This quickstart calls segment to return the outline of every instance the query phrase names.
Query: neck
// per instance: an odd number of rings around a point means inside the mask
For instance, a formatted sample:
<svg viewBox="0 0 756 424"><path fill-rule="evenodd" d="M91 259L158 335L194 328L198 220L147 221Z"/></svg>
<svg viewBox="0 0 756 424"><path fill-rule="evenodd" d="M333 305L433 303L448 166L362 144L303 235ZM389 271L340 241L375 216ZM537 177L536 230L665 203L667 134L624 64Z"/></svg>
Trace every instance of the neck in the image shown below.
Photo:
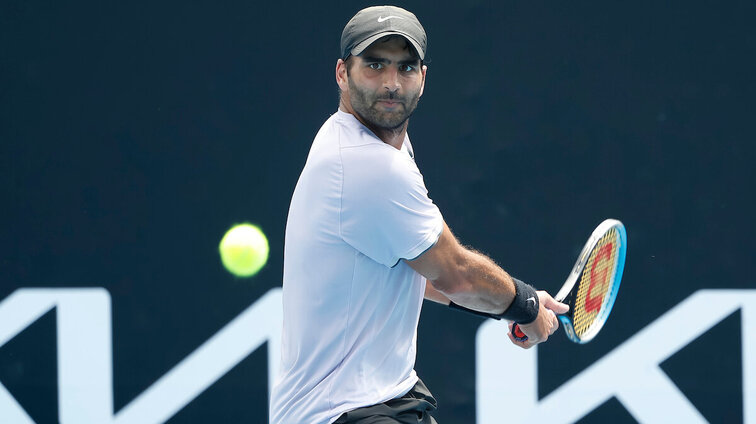
<svg viewBox="0 0 756 424"><path fill-rule="evenodd" d="M364 118L354 111L350 104L342 98L339 107L342 111L349 113L356 117L363 125L369 129L380 139L385 143L399 150L401 149L405 138L409 121L407 120L400 126L393 129L389 129L377 127L367 122Z"/></svg>

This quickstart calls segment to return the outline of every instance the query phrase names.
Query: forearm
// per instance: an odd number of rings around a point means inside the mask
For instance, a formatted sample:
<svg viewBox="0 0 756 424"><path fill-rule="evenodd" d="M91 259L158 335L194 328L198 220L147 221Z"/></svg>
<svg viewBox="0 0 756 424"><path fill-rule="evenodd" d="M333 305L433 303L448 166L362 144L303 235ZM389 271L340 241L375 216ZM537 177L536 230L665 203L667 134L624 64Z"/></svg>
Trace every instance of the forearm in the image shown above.
<svg viewBox="0 0 756 424"><path fill-rule="evenodd" d="M442 275L437 279L431 282L443 295L453 302L461 306L483 312L498 314L506 310L512 302L515 295L515 289L512 277L492 260L481 253L468 249L464 249L463 253L455 257L454 272Z"/></svg>
<svg viewBox="0 0 756 424"><path fill-rule="evenodd" d="M428 281L426 284L425 289L424 299L428 300L444 305L450 305L450 300L445 295L433 287L432 283Z"/></svg>
<svg viewBox="0 0 756 424"><path fill-rule="evenodd" d="M435 245L419 257L407 263L425 277L435 290L454 303L469 309L494 314L500 314L509 308L517 292L511 276L485 255L463 246L459 243L445 223L443 231ZM436 301L443 300L439 298L430 298ZM429 295L426 290L426 299Z"/></svg>
<svg viewBox="0 0 756 424"><path fill-rule="evenodd" d="M406 261L410 266L427 279L425 298L481 315L499 319L505 319L519 323L528 340L522 341L512 339L515 344L527 348L543 341L559 326L555 313L565 313L568 309L567 305L556 302L545 292L536 292L534 288L525 283L514 279L505 271L486 256L460 245L448 227L444 225L443 231L435 245L417 258ZM545 305L540 301L541 297L547 301ZM552 313L543 313L548 310Z"/></svg>

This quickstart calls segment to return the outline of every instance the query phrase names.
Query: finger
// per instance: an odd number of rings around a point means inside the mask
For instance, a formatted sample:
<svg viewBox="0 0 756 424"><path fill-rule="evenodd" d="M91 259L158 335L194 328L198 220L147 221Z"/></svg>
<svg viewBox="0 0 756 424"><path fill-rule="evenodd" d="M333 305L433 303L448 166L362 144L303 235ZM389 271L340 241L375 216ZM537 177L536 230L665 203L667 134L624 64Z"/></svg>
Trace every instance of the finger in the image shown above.
<svg viewBox="0 0 756 424"><path fill-rule="evenodd" d="M542 300L543 305L548 309L558 314L563 314L569 311L569 305L555 300L549 295Z"/></svg>
<svg viewBox="0 0 756 424"><path fill-rule="evenodd" d="M530 344L530 346L528 346L528 348L544 342L547 341L548 337L549 337L548 333L546 333L540 338L536 340L531 340L530 338L527 342L531 343Z"/></svg>
<svg viewBox="0 0 756 424"><path fill-rule="evenodd" d="M569 311L569 305L555 300L549 296L549 297L542 300L542 304L548 309L553 311L558 314L563 314Z"/></svg>
<svg viewBox="0 0 756 424"><path fill-rule="evenodd" d="M551 314L552 318L551 322L551 326L549 334L553 334L558 329L559 325L559 321L553 311L549 311Z"/></svg>

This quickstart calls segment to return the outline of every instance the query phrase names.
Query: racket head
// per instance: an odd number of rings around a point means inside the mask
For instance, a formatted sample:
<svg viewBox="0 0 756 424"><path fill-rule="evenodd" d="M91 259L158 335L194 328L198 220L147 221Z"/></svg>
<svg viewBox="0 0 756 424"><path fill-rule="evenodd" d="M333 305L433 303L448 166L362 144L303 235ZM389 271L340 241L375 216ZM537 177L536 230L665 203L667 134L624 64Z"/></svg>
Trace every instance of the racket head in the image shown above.
<svg viewBox="0 0 756 424"><path fill-rule="evenodd" d="M603 327L613 307L619 288L624 268L627 245L626 231L623 224L615 219L606 219L595 229L580 254L577 261L564 285L557 295L556 300L566 303L570 306L569 313L558 316L570 341L583 344L591 341Z"/></svg>

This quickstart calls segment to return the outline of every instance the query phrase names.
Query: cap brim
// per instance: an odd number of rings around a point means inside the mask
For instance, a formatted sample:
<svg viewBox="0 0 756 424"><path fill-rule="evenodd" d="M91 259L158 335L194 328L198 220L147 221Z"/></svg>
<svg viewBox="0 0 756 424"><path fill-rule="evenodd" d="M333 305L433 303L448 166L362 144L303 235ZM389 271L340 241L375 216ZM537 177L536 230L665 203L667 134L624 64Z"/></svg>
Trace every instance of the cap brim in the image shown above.
<svg viewBox="0 0 756 424"><path fill-rule="evenodd" d="M405 33L398 31L386 31L374 35L359 43L352 49L351 54L356 56L360 54L372 44L376 41L384 37L391 35L399 35L405 38L411 43L421 60L425 59L424 58L424 53L418 42L417 42L412 38Z"/></svg>

